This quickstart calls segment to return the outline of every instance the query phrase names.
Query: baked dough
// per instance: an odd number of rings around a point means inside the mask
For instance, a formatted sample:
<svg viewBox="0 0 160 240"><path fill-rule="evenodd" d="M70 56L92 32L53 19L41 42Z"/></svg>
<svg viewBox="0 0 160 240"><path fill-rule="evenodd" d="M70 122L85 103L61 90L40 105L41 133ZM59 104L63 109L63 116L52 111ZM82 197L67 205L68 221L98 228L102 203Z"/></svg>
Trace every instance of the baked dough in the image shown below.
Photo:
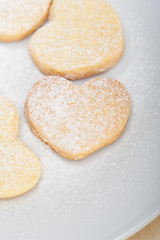
<svg viewBox="0 0 160 240"><path fill-rule="evenodd" d="M54 0L50 10L49 19L50 19L49 23L36 31L33 35L30 42L30 52L34 61L42 72L51 75L59 75L73 80L87 77L105 71L115 65L122 55L124 46L124 38L121 23L118 15L114 8L108 4L105 0Z"/></svg>
<svg viewBox="0 0 160 240"><path fill-rule="evenodd" d="M46 20L51 2L51 0L0 0L0 41L7 41L5 42L21 40L29 35L34 31Z"/></svg>
<svg viewBox="0 0 160 240"><path fill-rule="evenodd" d="M25 110L28 121L32 131L37 136L43 141L47 143L50 147L62 156L69 159L81 159L102 147L111 143L119 137L124 129L128 119L130 111L130 98L128 93L124 86L119 82L115 80L104 78L95 78L78 87L73 85L73 83L61 77L57 76L52 77L50 76L36 83L32 88L28 95L26 102Z"/></svg>
<svg viewBox="0 0 160 240"><path fill-rule="evenodd" d="M18 134L19 125L18 114L13 104L8 100L3 97L0 97L0 198L8 198L17 196L24 193L29 190L37 183L40 176L41 170L40 160L38 158L23 142L19 139Z"/></svg>

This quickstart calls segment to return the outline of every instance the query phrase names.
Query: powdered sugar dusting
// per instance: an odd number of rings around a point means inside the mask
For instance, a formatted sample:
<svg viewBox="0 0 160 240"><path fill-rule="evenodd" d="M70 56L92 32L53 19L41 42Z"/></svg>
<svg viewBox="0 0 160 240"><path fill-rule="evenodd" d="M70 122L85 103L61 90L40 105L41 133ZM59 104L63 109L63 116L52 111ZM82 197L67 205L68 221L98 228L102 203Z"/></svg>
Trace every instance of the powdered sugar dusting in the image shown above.
<svg viewBox="0 0 160 240"><path fill-rule="evenodd" d="M81 158L103 146L114 141L121 133L125 126L129 116L130 106L130 101L129 96L125 88L118 81L102 78L96 78L86 83L80 87L75 86L66 79L58 77L47 77L47 78L36 83L30 92L26 104L27 116L31 127L38 135L54 149L62 155L71 158Z"/></svg>
<svg viewBox="0 0 160 240"><path fill-rule="evenodd" d="M120 20L115 10L104 0L94 1L96 0L64 0L66 1L59 0L55 0L50 11L50 20L48 24L38 30L31 39L30 46L31 54L34 60L42 71L49 74L57 74L71 79L82 78L107 70L117 62L121 56L123 51L123 35Z"/></svg>
<svg viewBox="0 0 160 240"><path fill-rule="evenodd" d="M40 163L39 159L35 155L31 150L22 143L18 137L18 115L16 110L11 102L4 98L0 96L0 198L13 197L21 194L27 191L33 187L37 182L39 178L41 170Z"/></svg>
<svg viewBox="0 0 160 240"><path fill-rule="evenodd" d="M20 34L24 34L29 31L37 25L44 17L47 14L51 1L52 0L5 0L0 0L0 39L4 40L3 39L3 37L9 37Z"/></svg>

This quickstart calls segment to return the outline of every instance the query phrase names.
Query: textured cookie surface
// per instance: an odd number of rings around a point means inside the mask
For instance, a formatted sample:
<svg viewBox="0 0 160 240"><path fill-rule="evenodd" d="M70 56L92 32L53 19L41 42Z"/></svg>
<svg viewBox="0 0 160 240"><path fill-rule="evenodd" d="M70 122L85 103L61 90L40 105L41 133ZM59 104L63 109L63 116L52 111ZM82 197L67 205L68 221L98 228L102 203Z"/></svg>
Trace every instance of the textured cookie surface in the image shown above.
<svg viewBox="0 0 160 240"><path fill-rule="evenodd" d="M129 116L130 108L130 100L128 92L122 84L115 80L103 78L95 78L84 84L79 87L73 85L73 83L61 77L55 77L47 77L34 85L29 93L26 103L26 115L31 128L35 135L45 142L54 150L64 157L71 159L80 159L86 156L102 147L115 141L121 134L125 126Z"/></svg>
<svg viewBox="0 0 160 240"><path fill-rule="evenodd" d="M13 41L20 40L32 33L35 30L44 22L47 17L49 9L51 2L51 0L0 0L0 40L3 41Z"/></svg>
<svg viewBox="0 0 160 240"><path fill-rule="evenodd" d="M41 170L40 160L36 156L18 137L18 131L19 125L18 114L15 108L12 103L8 100L0 96L0 198L5 198L14 197L24 193L32 188L37 182L40 176Z"/></svg>
<svg viewBox="0 0 160 240"><path fill-rule="evenodd" d="M49 19L50 19L49 23L37 30L32 37L30 43L30 50L32 58L40 69L42 71L47 74L58 75L71 79L78 79L87 77L104 71L112 67L119 59L123 52L124 42L121 24L119 17L115 10L104 0L54 0L50 10Z"/></svg>

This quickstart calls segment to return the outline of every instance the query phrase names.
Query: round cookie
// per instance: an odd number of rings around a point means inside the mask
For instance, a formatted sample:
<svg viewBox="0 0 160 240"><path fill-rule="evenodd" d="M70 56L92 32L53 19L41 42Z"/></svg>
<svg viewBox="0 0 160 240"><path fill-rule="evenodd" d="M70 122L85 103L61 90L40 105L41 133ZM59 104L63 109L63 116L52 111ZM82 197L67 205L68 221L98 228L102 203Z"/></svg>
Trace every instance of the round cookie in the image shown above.
<svg viewBox="0 0 160 240"><path fill-rule="evenodd" d="M46 20L51 2L51 0L0 0L0 41L7 41L5 42L21 40L29 35L34 31Z"/></svg>
<svg viewBox="0 0 160 240"><path fill-rule="evenodd" d="M49 19L50 19L49 23L36 31L33 35L30 42L30 52L34 61L42 72L51 75L59 75L73 80L87 77L105 71L115 65L122 55L124 47L124 38L121 23L118 15L114 8L107 3L106 0L64 0L54 0L50 10Z"/></svg>
<svg viewBox="0 0 160 240"><path fill-rule="evenodd" d="M19 122L18 118L18 114L13 104L8 100L3 97L0 97L0 198L8 198L17 196L22 194L26 192L32 188L38 181L41 173L41 166L40 161L36 155L19 139L18 134Z"/></svg>
<svg viewBox="0 0 160 240"><path fill-rule="evenodd" d="M95 78L78 87L73 85L73 83L61 77L50 77L43 79L35 84L29 93L26 102L25 111L30 127L34 134L47 144L54 150L62 156L69 159L81 159L102 147L111 143L117 139L122 133L129 117L130 109L130 98L128 93L124 86L119 82L115 80L103 78Z"/></svg>

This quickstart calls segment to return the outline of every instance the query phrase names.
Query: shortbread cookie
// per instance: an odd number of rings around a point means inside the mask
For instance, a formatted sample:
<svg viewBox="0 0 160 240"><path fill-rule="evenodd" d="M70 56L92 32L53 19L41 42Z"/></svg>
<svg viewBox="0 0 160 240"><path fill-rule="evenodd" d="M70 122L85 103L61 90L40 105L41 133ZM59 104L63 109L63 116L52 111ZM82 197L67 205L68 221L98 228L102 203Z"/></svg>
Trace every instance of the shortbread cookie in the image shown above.
<svg viewBox="0 0 160 240"><path fill-rule="evenodd" d="M123 53L124 43L123 33L121 23L118 15L114 8L108 4L105 0L54 0L50 12L49 19L50 19L49 23L36 31L32 37L30 43L30 52L33 59L41 71L50 75L59 75L71 79L81 79L105 71L113 66L119 60Z"/></svg>
<svg viewBox="0 0 160 240"><path fill-rule="evenodd" d="M8 198L17 196L24 193L29 190L37 183L40 176L41 170L40 160L37 157L23 142L19 139L18 134L19 125L18 114L13 104L8 100L0 96L0 198Z"/></svg>
<svg viewBox="0 0 160 240"><path fill-rule="evenodd" d="M79 87L73 85L73 83L61 77L52 77L50 76L38 82L34 85L29 93L26 103L25 112L32 131L37 136L43 141L47 143L50 147L62 156L69 159L81 159L102 147L111 143L119 137L124 129L128 119L130 110L130 98L128 93L124 86L119 82L115 80L103 78L95 78Z"/></svg>
<svg viewBox="0 0 160 240"><path fill-rule="evenodd" d="M51 0L0 0L0 41L7 41L5 42L21 40L30 34L40 26L46 19L48 14L49 8L51 4Z"/></svg>

